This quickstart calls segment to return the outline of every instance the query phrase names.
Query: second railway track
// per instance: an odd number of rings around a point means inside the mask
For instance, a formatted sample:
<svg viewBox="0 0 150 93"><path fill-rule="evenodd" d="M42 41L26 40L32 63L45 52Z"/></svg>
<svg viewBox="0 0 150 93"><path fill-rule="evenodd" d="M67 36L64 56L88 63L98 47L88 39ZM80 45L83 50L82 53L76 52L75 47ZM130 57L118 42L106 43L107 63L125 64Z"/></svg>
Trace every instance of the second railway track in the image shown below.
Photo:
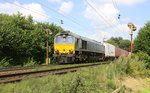
<svg viewBox="0 0 150 93"><path fill-rule="evenodd" d="M31 66L19 67L14 67L4 68L0 68L0 72L15 71L20 70L26 70L40 67L46 67L57 66L55 65L41 65L37 66Z"/></svg>
<svg viewBox="0 0 150 93"><path fill-rule="evenodd" d="M84 65L71 67L67 67L55 69L50 69L35 71L30 71L18 73L12 73L8 74L0 75L0 83L8 83L18 81L25 79L36 77L45 76L49 74L61 74L69 72L74 72L78 70L80 68L94 66L105 64L109 64L107 63L98 63L100 64L96 64Z"/></svg>

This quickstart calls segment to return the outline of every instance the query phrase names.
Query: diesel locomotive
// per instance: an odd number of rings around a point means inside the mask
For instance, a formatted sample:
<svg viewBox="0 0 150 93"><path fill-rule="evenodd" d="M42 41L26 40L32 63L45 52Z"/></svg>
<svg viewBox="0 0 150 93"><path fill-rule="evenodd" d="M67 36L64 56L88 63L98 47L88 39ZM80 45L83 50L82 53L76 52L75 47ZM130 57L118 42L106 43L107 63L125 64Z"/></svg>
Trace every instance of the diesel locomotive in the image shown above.
<svg viewBox="0 0 150 93"><path fill-rule="evenodd" d="M64 32L60 32L55 36L54 41L54 53L53 55L56 61L58 61L60 63L73 63L82 62L86 62L90 61L91 62L103 60L109 58L114 58L118 57L122 55L128 55L128 52L119 48L117 48L111 44L98 42L94 40L84 37L78 35L69 31L62 31ZM121 50L124 52L120 52ZM118 52L119 49L119 53ZM116 55L117 53L117 57Z"/></svg>
<svg viewBox="0 0 150 93"><path fill-rule="evenodd" d="M95 61L102 60L104 56L104 51L105 53L104 48L105 48L103 44L94 40L89 39L78 35L69 31L64 31L59 33L55 36L54 43L54 57L58 62L63 63L73 62L90 61Z"/></svg>

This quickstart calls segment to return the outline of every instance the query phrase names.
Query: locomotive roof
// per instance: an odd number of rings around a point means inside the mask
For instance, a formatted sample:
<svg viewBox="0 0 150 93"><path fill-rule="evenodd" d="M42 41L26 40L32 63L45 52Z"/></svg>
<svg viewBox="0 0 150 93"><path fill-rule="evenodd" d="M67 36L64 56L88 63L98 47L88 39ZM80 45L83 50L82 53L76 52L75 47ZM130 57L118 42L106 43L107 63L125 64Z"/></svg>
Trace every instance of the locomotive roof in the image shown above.
<svg viewBox="0 0 150 93"><path fill-rule="evenodd" d="M56 36L59 36L63 34L74 36L74 37L79 38L86 41L94 42L99 44L103 44L102 43L95 40L89 39L89 38L78 35L70 31L61 31L63 32L59 32Z"/></svg>

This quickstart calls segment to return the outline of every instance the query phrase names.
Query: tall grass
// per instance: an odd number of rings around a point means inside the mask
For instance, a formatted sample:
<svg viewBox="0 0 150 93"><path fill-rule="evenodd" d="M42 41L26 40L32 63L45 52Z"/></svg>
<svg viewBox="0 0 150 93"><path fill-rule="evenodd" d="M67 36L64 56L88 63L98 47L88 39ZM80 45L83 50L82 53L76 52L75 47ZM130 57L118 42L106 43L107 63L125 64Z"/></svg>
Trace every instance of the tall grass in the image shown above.
<svg viewBox="0 0 150 93"><path fill-rule="evenodd" d="M144 61L147 65L146 67L149 69L150 69L150 57L147 53L143 52L139 52L135 55L138 56L140 60Z"/></svg>
<svg viewBox="0 0 150 93"><path fill-rule="evenodd" d="M109 65L105 65L94 67L89 68L84 68L79 71L73 73L69 73L64 75L51 75L40 78L34 78L26 80L23 80L22 82L11 84L1 84L0 87L0 92L3 93L110 93L120 86L121 84L120 78L124 76L135 76L133 77L140 76L144 77L148 76L148 71L145 67L146 64L144 62L140 61L138 57L134 57L130 56L128 57L121 57L113 63L112 63ZM121 93L125 93L123 89Z"/></svg>
<svg viewBox="0 0 150 93"><path fill-rule="evenodd" d="M24 62L23 66L31 66L38 65L38 64L33 58L29 58Z"/></svg>
<svg viewBox="0 0 150 93"><path fill-rule="evenodd" d="M134 56L123 57L123 56L119 58L119 59L115 61L115 64L112 64L110 65L107 73L111 75L109 76L112 77L111 74L118 75L123 75L138 76L149 76L150 74L148 69L146 69L147 64L143 61L139 59L139 57L132 55Z"/></svg>
<svg viewBox="0 0 150 93"><path fill-rule="evenodd" d="M10 66L11 60L13 59L3 58L4 59L0 60L0 68L6 67Z"/></svg>

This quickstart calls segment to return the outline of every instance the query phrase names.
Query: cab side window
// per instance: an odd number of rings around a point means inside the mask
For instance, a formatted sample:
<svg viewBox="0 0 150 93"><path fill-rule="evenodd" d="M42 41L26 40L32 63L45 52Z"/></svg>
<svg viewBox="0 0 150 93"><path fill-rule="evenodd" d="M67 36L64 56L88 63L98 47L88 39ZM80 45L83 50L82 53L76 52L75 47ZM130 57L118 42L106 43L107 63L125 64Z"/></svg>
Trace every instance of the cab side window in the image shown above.
<svg viewBox="0 0 150 93"><path fill-rule="evenodd" d="M76 39L76 44L75 42L76 48L79 48L79 39Z"/></svg>
<svg viewBox="0 0 150 93"><path fill-rule="evenodd" d="M87 49L87 41L82 40L82 49Z"/></svg>

